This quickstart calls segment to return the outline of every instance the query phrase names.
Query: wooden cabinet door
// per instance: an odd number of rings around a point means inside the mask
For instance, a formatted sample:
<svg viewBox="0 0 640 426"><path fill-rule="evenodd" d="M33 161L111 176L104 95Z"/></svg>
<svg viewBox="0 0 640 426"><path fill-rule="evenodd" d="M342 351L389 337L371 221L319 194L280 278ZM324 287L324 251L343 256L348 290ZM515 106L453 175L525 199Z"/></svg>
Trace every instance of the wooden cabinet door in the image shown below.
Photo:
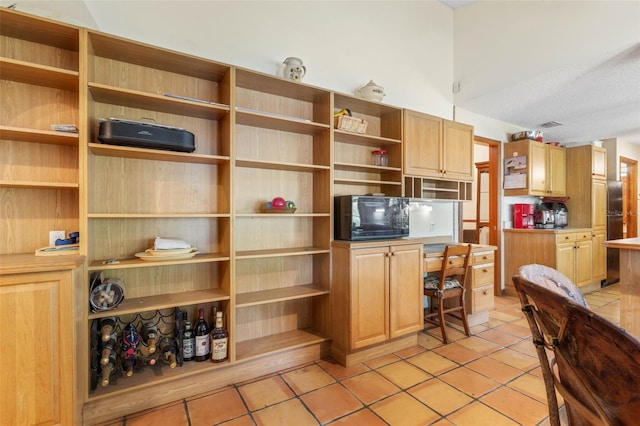
<svg viewBox="0 0 640 426"><path fill-rule="evenodd" d="M350 349L355 349L385 341L389 333L388 319L389 315L388 309L389 251L388 247L353 250L351 266L351 330Z"/></svg>
<svg viewBox="0 0 640 426"><path fill-rule="evenodd" d="M606 266L606 247L603 247L603 243L607 240L606 234L606 230L599 231L594 231L592 241L592 281L600 281L606 278L607 267Z"/></svg>
<svg viewBox="0 0 640 426"><path fill-rule="evenodd" d="M529 194L537 196L548 196L547 189L547 148L544 144L536 142L529 142L529 147L528 151L529 155L527 166L529 170Z"/></svg>
<svg viewBox="0 0 640 426"><path fill-rule="evenodd" d="M447 120L443 120L443 163L444 177L448 179L473 181L473 162L474 144L473 127L468 125Z"/></svg>
<svg viewBox="0 0 640 426"><path fill-rule="evenodd" d="M591 227L595 230L606 230L607 222L607 182L604 180L593 179L591 189L591 216L592 220Z"/></svg>
<svg viewBox="0 0 640 426"><path fill-rule="evenodd" d="M427 177L442 177L442 160L443 156L441 143L443 130L442 129L442 119L437 117L409 110L404 110L404 121L403 126L404 130L403 141L404 151L403 156L404 174Z"/></svg>
<svg viewBox="0 0 640 426"><path fill-rule="evenodd" d="M73 327L72 285L71 271L21 274L0 277L0 352L1 368L0 393L3 399L0 411L0 425L30 424L74 425L74 394L75 374L74 359L75 347Z"/></svg>
<svg viewBox="0 0 640 426"><path fill-rule="evenodd" d="M598 147L592 147L592 177L599 179L607 179L607 156L606 149Z"/></svg>
<svg viewBox="0 0 640 426"><path fill-rule="evenodd" d="M566 196L566 149L564 148L551 146L547 145L548 153L547 171L548 191L548 195L555 196Z"/></svg>
<svg viewBox="0 0 640 426"><path fill-rule="evenodd" d="M557 270L569 278L572 282L576 283L575 276L575 242L570 243L556 244L556 270Z"/></svg>
<svg viewBox="0 0 640 426"><path fill-rule="evenodd" d="M393 338L424 329L423 318L423 274L422 261L423 245L412 245L392 248L389 259L389 273L390 277L389 284L389 338Z"/></svg>
<svg viewBox="0 0 640 426"><path fill-rule="evenodd" d="M586 241L580 241L576 242L575 251L575 277L574 282L578 287L589 284L592 282L592 269L593 267L592 262L593 258L592 247L592 243L591 239Z"/></svg>

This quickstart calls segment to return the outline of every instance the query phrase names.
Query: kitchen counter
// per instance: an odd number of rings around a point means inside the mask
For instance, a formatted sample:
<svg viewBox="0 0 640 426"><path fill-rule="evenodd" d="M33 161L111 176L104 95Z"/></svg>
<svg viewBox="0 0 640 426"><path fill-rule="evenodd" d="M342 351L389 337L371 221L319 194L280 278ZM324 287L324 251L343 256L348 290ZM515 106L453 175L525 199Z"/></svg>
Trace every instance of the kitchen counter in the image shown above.
<svg viewBox="0 0 640 426"><path fill-rule="evenodd" d="M620 326L636 337L640 339L640 238L629 238L607 241L603 244L607 247L620 249Z"/></svg>
<svg viewBox="0 0 640 426"><path fill-rule="evenodd" d="M563 228L559 228L537 229L538 228L530 229L518 229L516 228L504 229L504 232L527 233L553 233L557 234L562 233L570 233L587 232L591 232L591 228L578 228L567 227Z"/></svg>

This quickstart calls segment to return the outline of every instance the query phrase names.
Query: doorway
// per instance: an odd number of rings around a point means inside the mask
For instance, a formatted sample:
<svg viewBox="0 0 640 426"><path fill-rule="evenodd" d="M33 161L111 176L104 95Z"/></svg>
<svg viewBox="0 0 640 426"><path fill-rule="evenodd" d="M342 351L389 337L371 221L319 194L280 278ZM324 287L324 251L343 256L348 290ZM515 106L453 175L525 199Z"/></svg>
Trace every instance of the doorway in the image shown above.
<svg viewBox="0 0 640 426"><path fill-rule="evenodd" d="M500 188L499 180L500 168L499 170L502 142L477 136L474 139L477 160L482 160L475 163L476 173L475 185L476 189L473 193L473 199L465 204L465 221L464 242L487 244L496 246L494 269L494 295L502 295L501 265L500 216L499 194ZM467 214L467 209L474 214Z"/></svg>
<svg viewBox="0 0 640 426"><path fill-rule="evenodd" d="M620 179L622 183L623 207L623 238L633 238L638 236L638 226L637 222L638 212L638 202L637 197L638 191L637 187L638 175L638 161L620 156Z"/></svg>

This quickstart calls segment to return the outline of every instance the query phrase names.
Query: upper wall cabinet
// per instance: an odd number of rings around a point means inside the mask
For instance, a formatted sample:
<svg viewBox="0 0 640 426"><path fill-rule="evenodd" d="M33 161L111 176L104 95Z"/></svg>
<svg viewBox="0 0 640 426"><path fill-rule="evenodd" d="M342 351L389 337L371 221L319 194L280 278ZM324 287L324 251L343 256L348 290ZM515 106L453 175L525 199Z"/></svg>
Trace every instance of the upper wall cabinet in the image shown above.
<svg viewBox="0 0 640 426"><path fill-rule="evenodd" d="M537 196L566 196L566 149L530 140L522 140L504 144L505 171L504 190L504 196L520 196L524 195Z"/></svg>
<svg viewBox="0 0 640 426"><path fill-rule="evenodd" d="M0 224L0 254L32 253L38 248L49 245L49 230L64 230L68 233L79 230L79 136L84 130L79 121L79 28L41 19L0 7L0 91L2 98L0 112L0 163L2 170L0 181L0 198L3 202L3 212ZM55 132L51 126L56 124L69 124L79 128L79 132Z"/></svg>
<svg viewBox="0 0 640 426"><path fill-rule="evenodd" d="M348 109L355 118L366 121L366 129L364 133L359 133L343 130L339 127L333 131L334 146L334 172L333 185L334 195L343 195L373 193L383 193L390 196L401 196L402 189L402 110L391 106L365 100L342 94L334 94L334 106L336 110ZM388 165L372 164L372 152L378 150L385 150L388 158Z"/></svg>
<svg viewBox="0 0 640 426"><path fill-rule="evenodd" d="M405 109L404 114L404 174L409 175L454 180L473 181L473 127L468 125Z"/></svg>

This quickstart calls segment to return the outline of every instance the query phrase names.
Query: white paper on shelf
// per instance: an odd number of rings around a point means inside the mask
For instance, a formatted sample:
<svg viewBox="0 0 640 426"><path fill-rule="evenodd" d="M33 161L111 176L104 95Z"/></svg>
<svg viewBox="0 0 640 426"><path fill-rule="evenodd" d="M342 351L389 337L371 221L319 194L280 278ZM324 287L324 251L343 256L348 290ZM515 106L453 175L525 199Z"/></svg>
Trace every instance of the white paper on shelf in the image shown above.
<svg viewBox="0 0 640 426"><path fill-rule="evenodd" d="M189 248L192 246L189 243L179 239L169 239L165 238L157 237L154 243L154 250L165 250L176 249Z"/></svg>

